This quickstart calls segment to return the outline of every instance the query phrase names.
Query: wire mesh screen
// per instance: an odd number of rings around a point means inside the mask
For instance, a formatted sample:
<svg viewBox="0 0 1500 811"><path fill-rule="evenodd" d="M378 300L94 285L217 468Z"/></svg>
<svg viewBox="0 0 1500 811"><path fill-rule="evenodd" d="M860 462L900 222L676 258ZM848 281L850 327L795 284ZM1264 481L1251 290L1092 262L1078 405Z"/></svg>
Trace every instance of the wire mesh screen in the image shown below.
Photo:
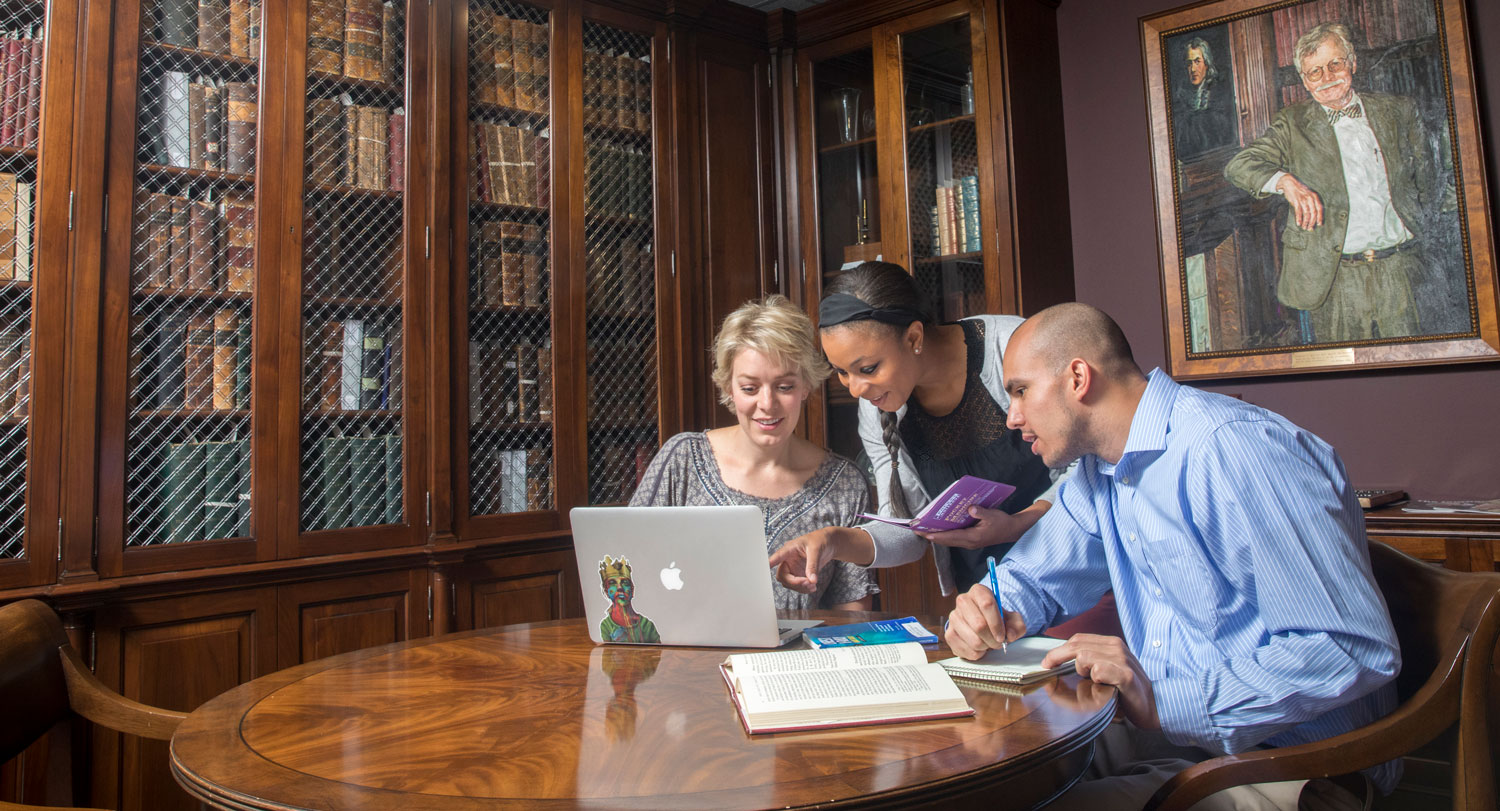
<svg viewBox="0 0 1500 811"><path fill-rule="evenodd" d="M43 41L43 6L15 3L0 8L0 29L10 32L0 38L0 52L11 72L0 111L0 223L14 224L0 229L0 472L0 561L25 556L25 505L29 417L31 409L31 321L37 174L37 131L39 120Z"/></svg>
<svg viewBox="0 0 1500 811"><path fill-rule="evenodd" d="M652 139L651 130L651 38L585 20L583 28L583 85L585 165L586 343L589 503L604 503L628 500L657 445L657 370Z"/></svg>
<svg viewBox="0 0 1500 811"><path fill-rule="evenodd" d="M402 418L404 194L406 174L405 73L405 5L375 0L309 0L303 189L302 355L300 525L305 531L403 522L403 429Z"/></svg>
<svg viewBox="0 0 1500 811"><path fill-rule="evenodd" d="M468 219L468 324L469 514L478 515L553 509L553 363L550 310L550 249L549 238L550 170L549 19L547 11L518 3L490 1L469 6L468 73L469 214Z"/></svg>
<svg viewBox="0 0 1500 811"><path fill-rule="evenodd" d="M129 412L126 442L126 545L139 546L245 536L250 533L250 434L253 316L252 293L255 270L255 156L260 4L158 0L143 6L136 132L136 191L132 206L129 342Z"/></svg>

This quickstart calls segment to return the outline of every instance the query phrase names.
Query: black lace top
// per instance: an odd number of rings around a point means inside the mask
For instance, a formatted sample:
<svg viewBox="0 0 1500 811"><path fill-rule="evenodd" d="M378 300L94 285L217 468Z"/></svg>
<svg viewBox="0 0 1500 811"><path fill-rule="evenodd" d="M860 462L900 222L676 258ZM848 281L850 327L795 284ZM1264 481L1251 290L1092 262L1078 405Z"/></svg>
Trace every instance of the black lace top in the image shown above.
<svg viewBox="0 0 1500 811"><path fill-rule="evenodd" d="M1018 432L1005 427L1007 414L989 393L980 376L984 358L984 324L977 319L957 322L963 328L967 352L965 389L958 405L947 415L935 416L926 411L916 397L910 398L899 428L903 443L913 460L916 473L930 495L935 495L966 474L1014 485L1017 489L1000 507L1010 514L1026 508L1051 486L1050 472ZM1009 545L1001 544L981 550L952 549L956 587L964 591L987 575L986 556L1001 557Z"/></svg>

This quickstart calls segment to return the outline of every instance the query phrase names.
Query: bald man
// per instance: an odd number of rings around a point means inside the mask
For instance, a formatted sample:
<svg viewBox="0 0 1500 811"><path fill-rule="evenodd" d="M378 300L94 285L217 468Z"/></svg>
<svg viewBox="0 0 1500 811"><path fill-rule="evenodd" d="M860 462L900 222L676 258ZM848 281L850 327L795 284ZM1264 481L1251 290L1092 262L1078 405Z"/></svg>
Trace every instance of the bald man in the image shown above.
<svg viewBox="0 0 1500 811"><path fill-rule="evenodd" d="M1349 731L1391 712L1400 657L1395 633L1370 569L1363 519L1339 458L1328 444L1277 415L1227 397L1180 386L1158 369L1143 375L1118 324L1097 308L1074 302L1043 310L1016 329L1003 362L1011 404L1008 420L1051 468L1080 462L1055 505L1012 549L999 568L1003 622L990 589L980 584L959 597L945 634L951 649L969 659L1089 608L1112 587L1125 637L1075 635L1047 656L1048 667L1075 658L1079 673L1117 688L1127 724L1115 724L1099 740L1089 774L1055 808L1140 807L1170 776L1198 761L1221 754L1314 741ZM1219 793L1194 808L1296 809L1302 792L1319 807L1361 807L1350 792L1328 781L1243 787ZM1400 773L1393 761L1365 771L1376 787L1389 793Z"/></svg>

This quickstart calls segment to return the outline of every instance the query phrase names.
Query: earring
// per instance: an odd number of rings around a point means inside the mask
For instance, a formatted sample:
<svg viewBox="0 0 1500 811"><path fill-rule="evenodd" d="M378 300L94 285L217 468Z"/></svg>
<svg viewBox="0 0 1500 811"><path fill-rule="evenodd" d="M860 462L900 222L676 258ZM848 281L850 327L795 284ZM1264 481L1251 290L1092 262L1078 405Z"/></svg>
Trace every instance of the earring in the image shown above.
<svg viewBox="0 0 1500 811"><path fill-rule="evenodd" d="M921 346L919 345L914 348L914 354L920 355L922 350Z"/></svg>

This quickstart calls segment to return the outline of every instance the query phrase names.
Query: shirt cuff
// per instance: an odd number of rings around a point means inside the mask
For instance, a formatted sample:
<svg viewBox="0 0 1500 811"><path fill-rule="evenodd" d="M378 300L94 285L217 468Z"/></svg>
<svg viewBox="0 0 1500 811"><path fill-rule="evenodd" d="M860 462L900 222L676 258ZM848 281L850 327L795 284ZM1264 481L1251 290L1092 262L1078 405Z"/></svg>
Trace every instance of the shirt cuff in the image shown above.
<svg viewBox="0 0 1500 811"><path fill-rule="evenodd" d="M888 568L919 560L931 543L907 529L890 524L872 521L855 527L864 531L872 537L874 556L868 568Z"/></svg>
<svg viewBox="0 0 1500 811"><path fill-rule="evenodd" d="M1216 753L1224 753L1223 744L1214 732L1203 698L1201 686L1196 679L1184 677L1171 677L1151 682L1155 699L1157 716L1163 733L1172 744L1192 746Z"/></svg>
<svg viewBox="0 0 1500 811"><path fill-rule="evenodd" d="M1036 590L1034 585L1030 588L1025 587L1013 571L1003 565L996 570L1000 589L999 600L1002 610L1020 614L1025 625L1025 635L1038 635L1050 627L1050 612Z"/></svg>
<svg viewBox="0 0 1500 811"><path fill-rule="evenodd" d="M1277 184L1282 177L1286 176L1287 172L1278 170L1270 178L1263 186L1261 190L1263 194L1282 194L1282 192L1276 188Z"/></svg>

